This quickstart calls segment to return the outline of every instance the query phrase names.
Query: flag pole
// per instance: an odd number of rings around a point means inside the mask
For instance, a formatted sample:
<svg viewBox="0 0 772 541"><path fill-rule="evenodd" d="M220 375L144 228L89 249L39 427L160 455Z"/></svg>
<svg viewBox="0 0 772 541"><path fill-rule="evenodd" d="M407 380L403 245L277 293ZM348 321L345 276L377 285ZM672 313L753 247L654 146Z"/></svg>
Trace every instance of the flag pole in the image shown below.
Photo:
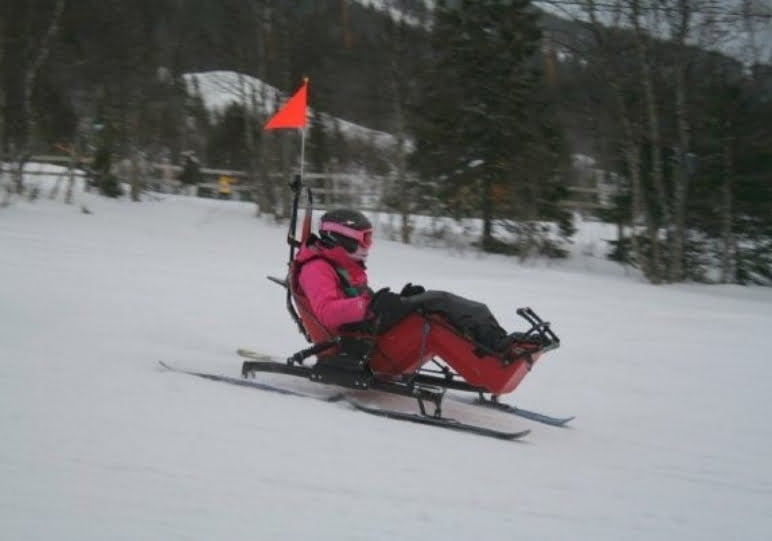
<svg viewBox="0 0 772 541"><path fill-rule="evenodd" d="M305 241L310 230L310 218L312 207L312 198L310 189L307 190L309 202L303 222L301 240L296 239L296 229L299 201L303 187L303 182L305 155L305 138L307 123L307 89L309 78L304 76L303 85L284 105L279 111L272 116L264 126L264 130L287 128L301 128L301 146L299 171L290 182L290 187L293 193L290 220L287 241L290 247L288 264L291 271L295 250ZM287 308L301 331L310 342L310 337L305 330L299 317L293 305L291 287L291 272L286 283L287 290L286 297Z"/></svg>
<svg viewBox="0 0 772 541"><path fill-rule="evenodd" d="M311 225L313 210L313 197L310 187L305 187L307 199L304 217L301 228L301 242L305 242L310 234ZM302 125L301 138L300 165L299 171L300 185L302 190L304 179L305 157L305 149L306 135L308 128L308 120ZM307 89L309 81L309 77L304 77L303 82L303 86ZM307 116L307 108L306 113Z"/></svg>
<svg viewBox="0 0 772 541"><path fill-rule="evenodd" d="M301 242L305 242L310 234L311 224L313 212L313 196L310 187L304 185L305 150L306 134L308 128L307 125L302 127L301 136L300 169L299 171L300 187L301 191L305 186L306 196L307 198L305 212L301 228Z"/></svg>
<svg viewBox="0 0 772 541"><path fill-rule="evenodd" d="M304 171L305 147L305 143L306 127L304 126L301 130L301 139L300 162L299 171L301 182L302 184Z"/></svg>
<svg viewBox="0 0 772 541"><path fill-rule="evenodd" d="M303 117L303 121L300 127L301 143L300 154L299 173L291 184L294 194L292 213L290 223L290 264L294 257L294 252L296 247L305 240L310 230L312 199L310 189L306 188L308 201L304 218L302 224L300 242L296 237L296 229L299 200L304 187L305 144L307 127L307 108L305 98L304 99L302 113ZM302 89L307 89L309 78L304 76Z"/></svg>
<svg viewBox="0 0 772 541"><path fill-rule="evenodd" d="M299 90L295 92L279 111L272 116L264 126L265 130L288 128L301 128L301 147L299 172L291 181L290 186L294 193L292 205L292 212L290 218L290 228L288 234L288 241L290 245L290 260L294 254L294 249L299 243L295 237L295 227L297 220L298 201L301 194L304 171L305 153L305 138L307 123L307 90L309 78L304 76L303 84Z"/></svg>
<svg viewBox="0 0 772 541"><path fill-rule="evenodd" d="M294 195L292 214L290 222L290 263L294 258L295 247L297 242L296 233L297 216L300 197L303 191L304 186L303 177L304 173L305 145L305 141L306 125L300 129L301 139L299 173L291 184ZM304 221L303 226L308 219L308 206ZM303 236L301 233L301 241ZM303 227L302 230L306 229ZM310 190L309 197L310 199Z"/></svg>
<svg viewBox="0 0 772 541"><path fill-rule="evenodd" d="M301 131L301 141L300 162L300 166L299 170L301 182L302 184L304 171L305 151L305 139L307 127L307 122L302 125ZM307 87L309 81L309 77L304 77L303 82L303 86ZM307 110L303 112L307 115Z"/></svg>

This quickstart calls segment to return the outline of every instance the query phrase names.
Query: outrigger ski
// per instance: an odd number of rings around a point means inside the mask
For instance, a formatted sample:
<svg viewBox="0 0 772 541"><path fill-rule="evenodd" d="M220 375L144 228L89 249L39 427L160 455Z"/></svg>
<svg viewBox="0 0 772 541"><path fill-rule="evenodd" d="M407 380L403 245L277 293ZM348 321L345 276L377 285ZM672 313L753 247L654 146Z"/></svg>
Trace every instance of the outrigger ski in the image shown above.
<svg viewBox="0 0 772 541"><path fill-rule="evenodd" d="M373 415L471 433L506 440L514 440L522 438L530 433L530 430L512 431L497 430L489 427L461 422L455 419L439 416L436 409L435 414L427 413L423 403L424 397L418 398L422 413L410 413L383 408L362 402L341 392L326 396L319 396L241 377L235 377L226 375L196 371L177 367L162 361L157 361L163 369L173 372L190 375L210 380L266 391L292 396L314 399L326 402L344 402L357 410Z"/></svg>
<svg viewBox="0 0 772 541"><path fill-rule="evenodd" d="M483 392L478 392L478 397L450 394L446 395L451 399L460 403L471 404L492 409L551 426L562 427L574 419L574 416L557 417L535 411L514 406L498 401L497 397L485 398ZM311 375L311 368L304 366L294 366L289 364L283 359L264 354L245 348L239 348L236 353L241 357L250 361L244 363L242 370L242 376L247 377L255 372L263 371L293 375L307 375L312 379L316 379ZM453 382L446 379L417 378L417 381L438 386ZM462 383L448 386L448 388L464 391L475 391ZM397 394L410 394L401 392ZM364 384L357 387L365 387ZM374 386L378 387L377 381Z"/></svg>

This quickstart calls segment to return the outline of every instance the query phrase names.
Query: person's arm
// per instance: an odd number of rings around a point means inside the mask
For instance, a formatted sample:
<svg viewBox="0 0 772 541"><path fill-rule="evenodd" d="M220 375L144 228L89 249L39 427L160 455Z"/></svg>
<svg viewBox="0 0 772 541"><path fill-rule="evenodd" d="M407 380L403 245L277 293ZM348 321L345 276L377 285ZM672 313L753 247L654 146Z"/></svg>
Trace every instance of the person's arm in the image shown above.
<svg viewBox="0 0 772 541"><path fill-rule="evenodd" d="M366 316L369 296L365 294L355 297L346 297L339 286L339 278L331 265L323 260L314 260L303 265L299 277L299 284L310 303L313 312L323 326L329 329L334 330L344 324L363 320Z"/></svg>

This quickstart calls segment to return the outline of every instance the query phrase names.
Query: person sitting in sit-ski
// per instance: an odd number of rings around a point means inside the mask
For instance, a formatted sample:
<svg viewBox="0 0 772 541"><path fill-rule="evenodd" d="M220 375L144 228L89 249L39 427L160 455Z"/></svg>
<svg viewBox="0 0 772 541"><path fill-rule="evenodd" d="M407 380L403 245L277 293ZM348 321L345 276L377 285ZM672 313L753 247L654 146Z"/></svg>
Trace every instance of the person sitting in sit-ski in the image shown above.
<svg viewBox="0 0 772 541"><path fill-rule="evenodd" d="M512 343L512 338L501 326L486 305L443 291L426 290L421 286L407 283L398 294L385 287L375 292L368 286L366 260L373 245L372 224L362 212L348 209L337 209L325 213L321 218L318 235L300 249L294 263L299 266L298 283L301 294L305 296L316 319L333 335L340 334L353 324L370 321L370 332L381 335L411 313L420 310L425 313L440 314L455 328L491 353L505 356ZM422 339L417 334L415 340Z"/></svg>

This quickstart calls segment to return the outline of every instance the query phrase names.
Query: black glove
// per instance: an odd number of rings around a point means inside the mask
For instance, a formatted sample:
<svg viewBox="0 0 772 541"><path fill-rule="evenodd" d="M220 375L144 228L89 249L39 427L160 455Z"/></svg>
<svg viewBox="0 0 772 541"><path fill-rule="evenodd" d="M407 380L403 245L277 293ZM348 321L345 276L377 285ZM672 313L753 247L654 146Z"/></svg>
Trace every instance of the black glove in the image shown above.
<svg viewBox="0 0 772 541"><path fill-rule="evenodd" d="M411 283L407 283L402 289L399 296L405 297L409 297L415 295L420 294L425 292L425 287L418 285L414 285Z"/></svg>
<svg viewBox="0 0 772 541"><path fill-rule="evenodd" d="M369 309L374 315L379 316L388 315L402 312L403 306L401 297L395 293L391 292L389 287L380 289L376 292L370 301L369 305Z"/></svg>

